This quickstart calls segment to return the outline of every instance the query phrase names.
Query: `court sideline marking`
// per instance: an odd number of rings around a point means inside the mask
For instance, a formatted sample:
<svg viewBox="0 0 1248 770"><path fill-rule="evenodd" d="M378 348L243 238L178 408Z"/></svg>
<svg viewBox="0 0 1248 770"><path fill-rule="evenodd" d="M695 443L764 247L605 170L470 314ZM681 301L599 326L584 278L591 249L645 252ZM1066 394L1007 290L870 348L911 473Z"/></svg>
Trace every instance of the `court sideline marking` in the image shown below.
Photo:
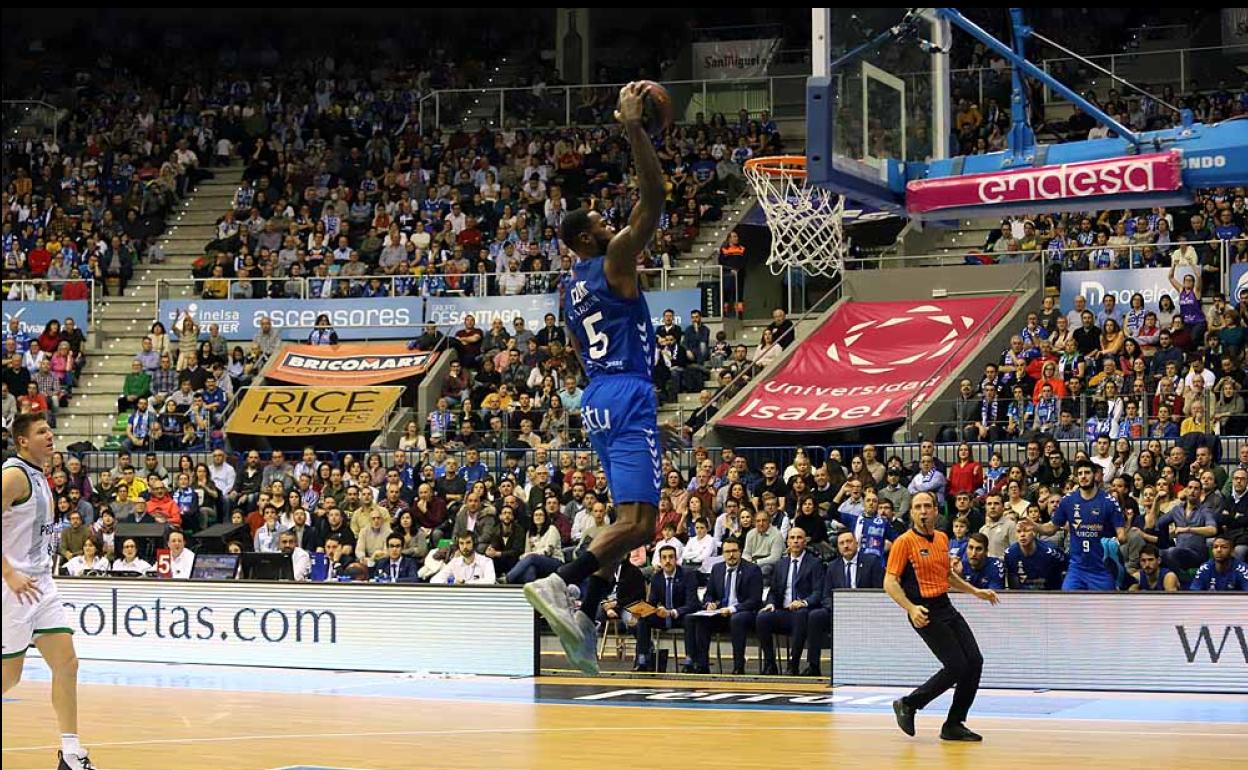
<svg viewBox="0 0 1248 770"><path fill-rule="evenodd" d="M171 738L129 741L93 742L91 748L158 745L219 743L258 740L291 740L323 738L427 736L432 735L464 735L635 732L635 727L603 727L525 728L497 728L438 730L293 734L287 733L232 736ZM1092 735L1103 736L1107 734L1144 737L1162 737L1172 734L1153 730L1073 730L1066 728L1027 727L1023 728L976 728L983 732L1016 733L1047 733L1069 735ZM865 725L833 726L779 726L751 727L752 731L779 732L819 732L827 735L829 730L860 731L897 731L896 725L872 726ZM1211 737L1248 739L1248 732L1182 732L1184 737ZM55 745L4 748L3 752L20 752L53 750L60 747ZM991 717L997 719L1010 717Z"/></svg>

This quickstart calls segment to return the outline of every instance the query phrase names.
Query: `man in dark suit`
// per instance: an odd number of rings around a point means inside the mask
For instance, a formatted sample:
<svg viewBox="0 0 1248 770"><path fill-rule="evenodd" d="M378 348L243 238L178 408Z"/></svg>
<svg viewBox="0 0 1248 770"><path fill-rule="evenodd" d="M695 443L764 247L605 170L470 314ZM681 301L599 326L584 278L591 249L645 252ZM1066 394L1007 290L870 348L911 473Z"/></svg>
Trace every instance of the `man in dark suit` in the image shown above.
<svg viewBox="0 0 1248 770"><path fill-rule="evenodd" d="M651 630L684 627L686 651L691 650L692 630L691 615L698 611L696 574L677 565L675 548L669 545L660 548L660 569L655 572L650 581L649 603L659 609L656 613L640 620L638 630L637 652L635 670L650 670L652 666L651 655L652 649ZM686 661L686 668L692 669L691 663Z"/></svg>
<svg viewBox="0 0 1248 770"><path fill-rule="evenodd" d="M756 622L757 632L764 656L763 674L778 674L772 633L785 633L790 635L789 675L796 676L800 670L800 659L806 646L810 607L820 605L824 579L822 567L815 556L806 552L807 536L801 528L792 527L787 536L788 550L776 565L766 605L759 612Z"/></svg>
<svg viewBox="0 0 1248 770"><path fill-rule="evenodd" d="M415 559L402 555L403 538L397 535L391 535L386 539L388 557L377 560L373 566L371 579L380 582L390 582L413 583L418 582L418 566Z"/></svg>
<svg viewBox="0 0 1248 770"><path fill-rule="evenodd" d="M840 556L831 562L828 568L830 584L836 589L883 588L883 566L878 556L873 554L859 551L859 544L852 531L842 531L837 538L837 549Z"/></svg>
<svg viewBox="0 0 1248 770"><path fill-rule="evenodd" d="M837 548L840 556L829 564L825 572L824 588L821 606L810 613L809 624L808 673L813 676L822 676L820 665L821 654L825 644L830 646L830 633L833 590L883 588L883 566L879 558L873 554L859 551L858 542L852 531L842 531L837 538Z"/></svg>
<svg viewBox="0 0 1248 770"><path fill-rule="evenodd" d="M725 540L723 546L723 561L712 568L704 597L704 610L718 612L715 617L692 617L695 642L693 656L696 673L709 673L709 650L711 635L726 629L730 631L733 651L733 675L743 675L748 631L754 626L757 611L762 607L763 579L761 570L755 565L741 559L741 545L733 540Z"/></svg>

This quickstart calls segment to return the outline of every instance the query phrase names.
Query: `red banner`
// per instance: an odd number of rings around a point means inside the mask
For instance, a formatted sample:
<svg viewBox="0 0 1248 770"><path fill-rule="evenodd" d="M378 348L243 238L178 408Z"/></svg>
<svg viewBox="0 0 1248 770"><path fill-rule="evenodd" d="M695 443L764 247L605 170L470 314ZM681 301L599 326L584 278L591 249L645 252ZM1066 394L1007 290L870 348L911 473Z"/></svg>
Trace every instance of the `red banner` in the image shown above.
<svg viewBox="0 0 1248 770"><path fill-rule="evenodd" d="M962 366L996 324L1012 310L1016 296L997 296L984 298L870 303L851 302L841 306L821 328L804 340L777 373L756 384L739 406L717 422L721 426L776 431L834 431L904 419L908 400L915 399L915 406Z"/></svg>
<svg viewBox="0 0 1248 770"><path fill-rule="evenodd" d="M1176 150L1171 151L1052 166L913 181L907 183L906 202L908 213L916 215L955 209L1006 206L1012 204L1053 202L1155 193L1170 193L1182 187L1182 154Z"/></svg>

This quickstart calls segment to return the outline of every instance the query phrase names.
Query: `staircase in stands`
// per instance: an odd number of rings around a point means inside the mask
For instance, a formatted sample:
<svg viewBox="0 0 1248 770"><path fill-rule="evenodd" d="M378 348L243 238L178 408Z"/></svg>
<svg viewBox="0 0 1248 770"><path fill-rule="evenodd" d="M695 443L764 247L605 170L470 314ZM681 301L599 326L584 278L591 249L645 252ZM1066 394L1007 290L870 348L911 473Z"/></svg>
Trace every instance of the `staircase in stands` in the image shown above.
<svg viewBox="0 0 1248 770"><path fill-rule="evenodd" d="M132 361L157 314L159 279L190 279L193 262L204 253L203 246L215 237L217 219L227 209L242 178L243 165L236 163L232 166L212 168L215 178L201 182L167 219L167 229L158 239L166 258L162 263L144 262L137 266L132 280L122 296L97 297L96 321L88 347L88 360L70 405L60 410L58 417L58 449L80 441L89 441L101 448L118 423L116 404ZM174 292L172 296L183 296L185 290Z"/></svg>

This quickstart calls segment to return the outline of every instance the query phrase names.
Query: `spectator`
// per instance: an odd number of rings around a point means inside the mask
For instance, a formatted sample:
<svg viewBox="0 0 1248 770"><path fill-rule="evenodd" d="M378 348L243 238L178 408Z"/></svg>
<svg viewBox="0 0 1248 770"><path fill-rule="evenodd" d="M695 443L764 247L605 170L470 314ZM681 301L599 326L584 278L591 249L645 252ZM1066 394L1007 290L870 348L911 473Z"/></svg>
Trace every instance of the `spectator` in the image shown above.
<svg viewBox="0 0 1248 770"><path fill-rule="evenodd" d="M470 532L465 532L456 539L457 548L456 553L437 573L431 580L432 583L458 584L492 584L496 582L495 571L493 561L487 556L477 553L475 535Z"/></svg>

